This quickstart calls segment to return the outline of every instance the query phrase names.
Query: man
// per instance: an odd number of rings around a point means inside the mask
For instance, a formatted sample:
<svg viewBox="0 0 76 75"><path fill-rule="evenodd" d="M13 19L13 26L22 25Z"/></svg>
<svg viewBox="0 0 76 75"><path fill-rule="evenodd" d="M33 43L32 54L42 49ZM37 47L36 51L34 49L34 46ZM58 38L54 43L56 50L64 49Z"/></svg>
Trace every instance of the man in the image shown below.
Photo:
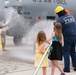
<svg viewBox="0 0 76 75"><path fill-rule="evenodd" d="M55 9L55 13L58 15L59 19L58 17L57 22L60 22L62 25L62 31L64 38L64 45L63 50L64 64L64 72L70 72L70 54L72 59L72 64L74 68L74 71L76 71L76 53L75 49L76 41L76 23L74 17L71 15L70 14L68 15L65 10L62 6L59 6Z"/></svg>
<svg viewBox="0 0 76 75"><path fill-rule="evenodd" d="M36 17L36 22L40 22L41 21L41 17Z"/></svg>
<svg viewBox="0 0 76 75"><path fill-rule="evenodd" d="M6 51L5 47L6 39L5 34L6 36L5 30L4 32L3 27L5 27L5 23L4 25L5 21L3 20L1 20L0 23L0 32L1 30L0 35L0 43L2 50L2 51Z"/></svg>

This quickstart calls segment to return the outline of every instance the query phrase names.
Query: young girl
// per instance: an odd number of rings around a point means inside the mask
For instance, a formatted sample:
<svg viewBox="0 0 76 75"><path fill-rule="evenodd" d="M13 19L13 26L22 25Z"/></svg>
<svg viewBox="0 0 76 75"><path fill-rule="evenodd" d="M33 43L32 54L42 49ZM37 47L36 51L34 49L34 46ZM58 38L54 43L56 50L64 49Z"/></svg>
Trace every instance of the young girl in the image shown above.
<svg viewBox="0 0 76 75"><path fill-rule="evenodd" d="M47 45L46 40L46 35L44 31L40 31L37 35L36 44L36 48L35 61L35 67L37 67L39 62L40 62L41 59L46 49L46 43ZM48 56L46 56L41 66L43 70L43 75L46 75L46 67L48 67Z"/></svg>
<svg viewBox="0 0 76 75"><path fill-rule="evenodd" d="M46 41L50 41L52 38L52 43L53 49L51 53L50 55L49 53L48 59L51 60L51 64L52 68L51 71L51 75L54 75L55 67L57 67L61 73L60 75L65 75L62 67L58 64L58 60L62 60L62 46L64 46L64 44L62 36L62 27L60 23L58 22L57 21L54 25L54 30L52 34L48 40Z"/></svg>

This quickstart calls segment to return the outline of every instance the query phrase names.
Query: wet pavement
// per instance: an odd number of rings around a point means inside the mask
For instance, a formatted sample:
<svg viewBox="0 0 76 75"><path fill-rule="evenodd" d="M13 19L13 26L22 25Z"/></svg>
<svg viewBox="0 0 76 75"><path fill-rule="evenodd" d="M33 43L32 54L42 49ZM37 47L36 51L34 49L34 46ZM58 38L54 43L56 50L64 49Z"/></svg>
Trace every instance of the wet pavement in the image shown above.
<svg viewBox="0 0 76 75"><path fill-rule="evenodd" d="M8 37L5 39L7 39L6 42L6 47L7 51L0 51L0 75L33 75L34 69L35 71L34 62L34 54L33 47L31 45L29 46L24 45L26 46L15 46L12 41L13 38L11 37L6 36ZM71 65L71 72L70 73L66 73L66 75L76 75L76 74L75 70L74 72L72 67ZM50 63L48 68L47 66L47 75L51 75L51 67ZM58 69L56 67L55 74L56 75L60 75L60 73ZM41 67L37 75L42 75L42 70ZM63 66L63 61L58 62Z"/></svg>

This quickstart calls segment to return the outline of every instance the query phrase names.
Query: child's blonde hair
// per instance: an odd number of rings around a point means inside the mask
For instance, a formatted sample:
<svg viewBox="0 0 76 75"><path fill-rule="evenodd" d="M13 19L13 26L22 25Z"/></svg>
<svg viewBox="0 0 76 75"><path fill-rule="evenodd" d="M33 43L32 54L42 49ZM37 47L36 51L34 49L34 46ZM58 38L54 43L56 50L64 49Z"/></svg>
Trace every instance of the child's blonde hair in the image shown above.
<svg viewBox="0 0 76 75"><path fill-rule="evenodd" d="M40 31L37 35L37 37L36 42L39 44L37 45L41 45L44 41L45 42L47 38L46 39L46 35L44 31Z"/></svg>
<svg viewBox="0 0 76 75"><path fill-rule="evenodd" d="M60 22L56 22L55 24L54 22L54 30L56 30L55 33L56 36L59 41L63 40L62 39L62 26Z"/></svg>

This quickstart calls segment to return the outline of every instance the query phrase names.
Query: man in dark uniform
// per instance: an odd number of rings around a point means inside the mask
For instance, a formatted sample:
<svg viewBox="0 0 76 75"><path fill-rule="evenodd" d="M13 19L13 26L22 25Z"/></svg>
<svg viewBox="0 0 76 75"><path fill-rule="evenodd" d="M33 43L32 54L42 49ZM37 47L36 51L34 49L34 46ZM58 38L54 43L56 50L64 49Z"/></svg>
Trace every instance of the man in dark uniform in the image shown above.
<svg viewBox="0 0 76 75"><path fill-rule="evenodd" d="M62 25L62 31L64 38L64 45L63 50L64 64L64 72L70 72L70 54L72 59L72 64L74 68L74 71L76 71L76 52L75 48L76 42L76 23L74 17L71 15L70 14L68 15L65 10L62 6L58 6L55 10L55 12L58 16L59 18L58 17L57 22L60 22Z"/></svg>

